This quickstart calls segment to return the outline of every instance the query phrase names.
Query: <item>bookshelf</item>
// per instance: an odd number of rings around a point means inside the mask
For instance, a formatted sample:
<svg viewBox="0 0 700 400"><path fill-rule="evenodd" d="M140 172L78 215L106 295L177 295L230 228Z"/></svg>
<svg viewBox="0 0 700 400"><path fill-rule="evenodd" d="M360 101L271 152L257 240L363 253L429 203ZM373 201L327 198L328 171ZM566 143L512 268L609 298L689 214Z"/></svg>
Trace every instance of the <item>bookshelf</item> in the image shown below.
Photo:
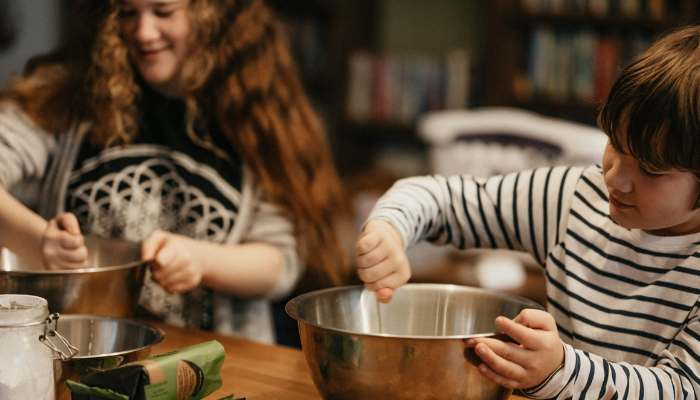
<svg viewBox="0 0 700 400"><path fill-rule="evenodd" d="M493 0L488 12L488 28L486 32L485 104L521 107L552 116L593 124L598 106L604 99L621 68L642 51L657 37L667 31L680 26L700 22L700 7L697 0Z"/></svg>
<svg viewBox="0 0 700 400"><path fill-rule="evenodd" d="M361 143L349 126L346 111L348 71L351 55L358 51L375 51L378 21L378 3L374 0L308 0L304 1L266 0L282 19L287 30L290 47L297 63L304 86L315 109L320 115L327 128L328 135L337 165L342 175L353 169L356 164L366 162L361 156Z"/></svg>
<svg viewBox="0 0 700 400"><path fill-rule="evenodd" d="M360 169L386 163L387 157L403 158L412 156L427 159L427 147L416 134L416 122L424 112L449 108L463 108L471 105L471 72L476 65L474 47L480 43L478 39L482 2L458 0L374 0L373 34L369 41L349 54L344 104L340 114L344 137L351 138L357 151L353 152L347 148L345 154L353 159L346 165L351 169ZM397 176L429 172L421 169L406 170L396 169ZM404 160L396 159L395 165L406 164Z"/></svg>

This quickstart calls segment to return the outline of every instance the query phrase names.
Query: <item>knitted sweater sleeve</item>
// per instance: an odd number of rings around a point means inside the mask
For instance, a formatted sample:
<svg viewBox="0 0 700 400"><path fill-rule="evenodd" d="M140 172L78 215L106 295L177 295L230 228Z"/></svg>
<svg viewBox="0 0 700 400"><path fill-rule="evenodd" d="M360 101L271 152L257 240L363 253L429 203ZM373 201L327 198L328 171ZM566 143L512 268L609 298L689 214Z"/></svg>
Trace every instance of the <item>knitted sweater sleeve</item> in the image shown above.
<svg viewBox="0 0 700 400"><path fill-rule="evenodd" d="M46 171L50 155L56 144L56 139L33 123L16 105L7 102L0 104L0 185L7 188L24 180L34 180L42 178Z"/></svg>
<svg viewBox="0 0 700 400"><path fill-rule="evenodd" d="M293 290L304 269L298 255L294 231L294 225L287 215L277 205L260 199L255 208L252 217L250 228L242 238L241 243L250 242L264 242L275 246L283 253L284 263L281 277L277 284L268 297L275 299L282 298Z"/></svg>

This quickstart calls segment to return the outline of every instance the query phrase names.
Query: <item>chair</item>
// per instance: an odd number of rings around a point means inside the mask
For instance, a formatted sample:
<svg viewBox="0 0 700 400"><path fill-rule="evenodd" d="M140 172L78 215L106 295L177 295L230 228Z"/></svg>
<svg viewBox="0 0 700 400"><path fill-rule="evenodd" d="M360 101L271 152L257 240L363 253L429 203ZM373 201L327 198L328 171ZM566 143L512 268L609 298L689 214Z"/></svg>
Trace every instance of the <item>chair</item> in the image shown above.
<svg viewBox="0 0 700 400"><path fill-rule="evenodd" d="M564 120L546 117L527 111L508 108L483 108L472 110L454 110L429 113L419 121L418 130L420 137L430 145L430 157L433 172L441 174L467 173L479 176L487 176L553 164L584 165L600 162L607 138L600 130L589 126Z"/></svg>

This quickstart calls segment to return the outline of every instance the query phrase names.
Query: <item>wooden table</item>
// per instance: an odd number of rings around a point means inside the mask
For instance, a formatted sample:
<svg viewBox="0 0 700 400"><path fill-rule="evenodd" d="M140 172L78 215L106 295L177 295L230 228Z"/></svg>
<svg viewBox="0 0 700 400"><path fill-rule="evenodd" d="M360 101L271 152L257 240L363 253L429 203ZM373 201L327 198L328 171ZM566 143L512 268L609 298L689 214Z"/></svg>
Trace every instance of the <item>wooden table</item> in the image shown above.
<svg viewBox="0 0 700 400"><path fill-rule="evenodd" d="M303 353L299 350L287 347L268 345L237 338L196 330L183 329L151 322L149 323L162 329L166 333L165 340L153 348L152 354L158 354L214 339L220 342L225 347L226 355L222 370L223 386L207 398L216 399L231 394L251 400L306 400L321 399L312 381ZM524 399L518 396L511 396L511 400Z"/></svg>

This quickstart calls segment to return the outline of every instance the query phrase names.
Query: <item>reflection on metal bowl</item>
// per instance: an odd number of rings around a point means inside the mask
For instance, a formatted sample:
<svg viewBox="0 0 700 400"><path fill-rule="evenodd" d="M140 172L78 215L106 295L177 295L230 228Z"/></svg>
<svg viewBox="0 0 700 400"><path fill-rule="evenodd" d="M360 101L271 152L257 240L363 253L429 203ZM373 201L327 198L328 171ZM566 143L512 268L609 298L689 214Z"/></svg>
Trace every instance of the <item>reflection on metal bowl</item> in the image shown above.
<svg viewBox="0 0 700 400"><path fill-rule="evenodd" d="M55 368L57 400L70 400L70 394L64 383L67 378L78 381L83 374L98 370L114 368L129 362L140 360L149 357L152 346L161 342L165 336L161 330L137 321L85 315L61 315L57 324L57 331L67 339L71 344L79 349L78 354L68 361L55 360Z"/></svg>
<svg viewBox="0 0 700 400"><path fill-rule="evenodd" d="M57 270L47 270L40 266L28 265L5 248L0 250L0 294L28 294L46 298L51 312L101 315L119 317L133 316L135 311L142 286L147 263L140 260L140 244L124 241L86 236L85 239L88 250L88 268Z"/></svg>
<svg viewBox="0 0 700 400"><path fill-rule="evenodd" d="M501 314L513 319L523 308L542 308L534 302L521 298L480 289L453 285L429 284L408 284L396 291L389 304L378 303L374 294L358 286L327 289L304 294L293 299L285 305L287 313L297 320L303 349L315 383L324 398L333 400L380 399L414 400L438 398L472 400L506 399L512 392L482 377L475 365L476 355L466 345L466 338L495 335L494 319Z"/></svg>

